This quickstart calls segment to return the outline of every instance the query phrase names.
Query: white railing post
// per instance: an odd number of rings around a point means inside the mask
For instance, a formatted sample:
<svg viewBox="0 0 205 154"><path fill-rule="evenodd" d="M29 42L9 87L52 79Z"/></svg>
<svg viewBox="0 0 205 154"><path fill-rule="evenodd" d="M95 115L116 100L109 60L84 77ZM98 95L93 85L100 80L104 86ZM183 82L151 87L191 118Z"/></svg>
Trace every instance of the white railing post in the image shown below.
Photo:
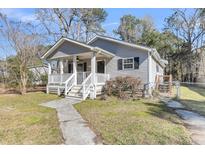
<svg viewBox="0 0 205 154"><path fill-rule="evenodd" d="M63 69L63 62L64 61L60 60L60 82L62 85L63 79L63 72L64 74Z"/></svg>
<svg viewBox="0 0 205 154"><path fill-rule="evenodd" d="M83 72L83 82L85 79L85 72Z"/></svg>
<svg viewBox="0 0 205 154"><path fill-rule="evenodd" d="M95 99L96 97L96 74L95 76L96 72L95 74L96 68L96 54L97 53L93 52L91 60L91 70L92 78L91 76L92 81L91 82L93 86L92 94L91 95L91 99Z"/></svg>
<svg viewBox="0 0 205 154"><path fill-rule="evenodd" d="M86 76L86 79L83 81L82 86L82 90L83 100L85 100L89 94L93 95L90 91L90 90L92 83L92 74L89 74L87 78Z"/></svg>
<svg viewBox="0 0 205 154"><path fill-rule="evenodd" d="M66 80L65 85L64 95L68 94L67 93L67 86L68 82Z"/></svg>
<svg viewBox="0 0 205 154"><path fill-rule="evenodd" d="M74 84L77 85L77 64L76 55L73 55L73 72L75 75Z"/></svg>
<svg viewBox="0 0 205 154"><path fill-rule="evenodd" d="M74 84L75 74L72 74L72 75L68 77L68 79L64 82L65 84L65 89L64 94L67 95L68 91L71 89Z"/></svg>
<svg viewBox="0 0 205 154"><path fill-rule="evenodd" d="M83 84L83 101L85 98L85 84Z"/></svg>
<svg viewBox="0 0 205 154"><path fill-rule="evenodd" d="M52 78L51 75L51 65L49 61L48 64L48 77L47 90L46 91L48 95L49 93L49 84Z"/></svg>

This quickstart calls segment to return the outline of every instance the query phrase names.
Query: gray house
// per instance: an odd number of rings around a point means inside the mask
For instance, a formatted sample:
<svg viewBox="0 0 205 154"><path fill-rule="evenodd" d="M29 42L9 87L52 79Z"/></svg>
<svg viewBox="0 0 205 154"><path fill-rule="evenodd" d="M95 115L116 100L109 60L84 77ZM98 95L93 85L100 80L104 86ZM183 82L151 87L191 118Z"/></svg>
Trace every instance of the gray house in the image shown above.
<svg viewBox="0 0 205 154"><path fill-rule="evenodd" d="M71 39L65 38L60 39L57 43L41 57L48 62L48 77L47 92L54 92L59 94L64 93L66 97L73 97L81 99L85 99L89 96L91 98L96 98L96 95L100 94L102 88L106 81L112 78L119 76L126 76L139 77L144 85L147 85L149 92L154 86L155 78L157 74L163 75L163 70L167 61L163 60L155 49L129 43L112 38L103 36L96 36L86 44Z"/></svg>

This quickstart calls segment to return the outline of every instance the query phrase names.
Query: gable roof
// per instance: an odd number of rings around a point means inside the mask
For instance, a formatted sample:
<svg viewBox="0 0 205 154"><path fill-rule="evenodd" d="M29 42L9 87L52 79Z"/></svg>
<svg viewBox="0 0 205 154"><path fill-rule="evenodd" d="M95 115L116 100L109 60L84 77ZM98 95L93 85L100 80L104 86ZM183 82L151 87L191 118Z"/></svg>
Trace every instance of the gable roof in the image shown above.
<svg viewBox="0 0 205 154"><path fill-rule="evenodd" d="M91 44L96 41L96 40L101 39L113 42L117 42L116 43L132 47L143 50L150 51L153 49L145 46L139 45L138 45L124 41L110 37L107 36L97 35L89 41L88 42L87 44Z"/></svg>
<svg viewBox="0 0 205 154"><path fill-rule="evenodd" d="M74 40L67 38L62 38L60 39L47 51L40 57L43 59L45 59L52 53L61 45L65 42L67 41L81 46L86 48L92 51L97 52L101 52L110 56L114 56L114 54L110 52L105 50L98 47L94 47L84 43Z"/></svg>
<svg viewBox="0 0 205 154"><path fill-rule="evenodd" d="M87 43L88 44L81 42L68 38L62 38L57 41L52 47L41 56L42 59L45 59L52 53L62 44L67 41L81 46L86 48L94 52L96 52L111 56L111 57L115 56L112 52L105 50L99 47L94 47L90 45L92 43L99 39L103 39L109 41L118 43L123 45L128 46L146 51L150 53L159 64L163 67L165 67L165 64L167 64L167 61L162 59L156 49L143 46L123 41L113 38L105 36L97 35L92 39Z"/></svg>
<svg viewBox="0 0 205 154"><path fill-rule="evenodd" d="M165 67L165 66L168 62L160 57L160 56L156 49L147 47L146 46L138 45L131 43L120 40L106 36L98 35L97 35L89 41L88 42L87 44L91 44L99 39L102 39L108 41L113 42L127 46L128 46L139 49L146 51L151 53L151 54L158 63L163 67Z"/></svg>

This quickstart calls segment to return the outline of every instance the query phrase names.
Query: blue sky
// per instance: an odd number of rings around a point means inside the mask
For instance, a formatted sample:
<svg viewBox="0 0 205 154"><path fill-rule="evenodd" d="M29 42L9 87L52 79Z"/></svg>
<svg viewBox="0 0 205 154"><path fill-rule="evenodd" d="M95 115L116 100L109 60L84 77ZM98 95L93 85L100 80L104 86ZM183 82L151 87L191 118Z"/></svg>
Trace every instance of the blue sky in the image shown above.
<svg viewBox="0 0 205 154"><path fill-rule="evenodd" d="M122 8L124 9L106 9L107 13L108 11L108 16L104 24L105 25L104 27L108 33L112 33L112 30L117 28L119 24L120 20L121 17L126 14L131 14L139 18L143 18L145 16L150 16L153 20L155 25L158 30L162 30L164 23L164 19L169 16L173 13L172 9L142 9L138 8L128 9Z"/></svg>
<svg viewBox="0 0 205 154"><path fill-rule="evenodd" d="M131 14L139 18L141 18L145 16L150 16L153 20L155 25L158 30L162 30L164 23L164 19L172 14L172 9L151 9L129 8L130 9L122 8L116 9L112 8L108 8L104 10L106 10L108 14L106 21L103 24L104 29L107 31L108 35L113 36L112 31L118 27L120 20L120 19L123 15L130 14ZM6 14L7 14L8 17L15 19L24 21L31 22L35 20L35 9L0 9L0 11ZM8 50L7 52L3 50L0 47L0 57L4 57L5 55L9 56L8 55L12 54L12 52ZM0 44L5 43L4 41L0 39Z"/></svg>

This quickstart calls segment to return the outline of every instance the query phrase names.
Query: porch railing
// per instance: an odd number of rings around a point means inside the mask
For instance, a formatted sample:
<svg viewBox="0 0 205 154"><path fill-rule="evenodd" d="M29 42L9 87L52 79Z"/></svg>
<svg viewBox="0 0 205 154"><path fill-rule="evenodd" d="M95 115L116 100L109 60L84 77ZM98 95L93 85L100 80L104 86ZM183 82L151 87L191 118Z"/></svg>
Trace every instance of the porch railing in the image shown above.
<svg viewBox="0 0 205 154"><path fill-rule="evenodd" d="M82 85L82 89L83 99L84 101L90 93L90 89L92 85L92 73L83 81Z"/></svg>
<svg viewBox="0 0 205 154"><path fill-rule="evenodd" d="M88 72L77 72L77 84L82 84L85 79L89 76L91 72L87 71Z"/></svg>
<svg viewBox="0 0 205 154"><path fill-rule="evenodd" d="M99 84L105 84L106 81L110 79L110 78L109 74L100 73L96 73L96 83Z"/></svg>
<svg viewBox="0 0 205 154"><path fill-rule="evenodd" d="M60 94L60 88L65 87L64 94L67 95L67 94L76 83L77 85L77 80L79 73L68 73L66 74L53 74L48 76L48 86L46 87L58 86L58 94ZM93 76L93 74L89 72L85 72L84 71L83 75L84 73L81 84L80 82L82 88L81 90L83 99L86 99L88 96L92 91L92 86L99 85L103 85L107 82L106 81L110 79L109 74L97 73L95 73L95 83L92 82ZM94 89L93 89L94 91L96 90ZM89 73L89 76L88 74Z"/></svg>
<svg viewBox="0 0 205 154"><path fill-rule="evenodd" d="M76 77L75 78L76 74L73 73L65 82L65 89L64 94L66 95L67 94L70 89L71 91L71 88L75 85L75 81Z"/></svg>
<svg viewBox="0 0 205 154"><path fill-rule="evenodd" d="M58 83L62 83L66 82L66 80L73 74L71 73L67 73L63 74L52 74L48 75L48 83L55 83L53 84Z"/></svg>

